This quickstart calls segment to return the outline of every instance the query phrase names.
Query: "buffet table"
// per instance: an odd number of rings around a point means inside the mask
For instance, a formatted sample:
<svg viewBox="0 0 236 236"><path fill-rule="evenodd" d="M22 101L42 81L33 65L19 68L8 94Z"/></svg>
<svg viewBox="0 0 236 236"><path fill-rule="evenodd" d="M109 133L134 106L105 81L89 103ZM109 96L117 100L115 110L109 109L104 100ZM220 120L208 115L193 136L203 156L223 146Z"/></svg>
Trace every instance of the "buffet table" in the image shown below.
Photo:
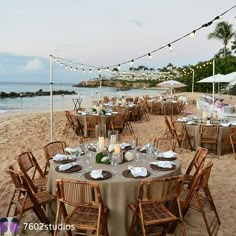
<svg viewBox="0 0 236 236"><path fill-rule="evenodd" d="M123 171L128 169L128 165L137 166L141 166L146 167L149 172L150 170L150 176L143 179L152 178L152 179L170 176L175 176L181 174L181 166L180 161L176 160L174 161L176 164L176 169L167 171L151 170L149 162L154 159L146 154L140 153L141 157L141 162L134 161L121 163L117 167L117 173L110 178L111 179L97 181L100 187L104 205L108 207L109 209L107 220L109 235L116 236L123 236L128 235L128 231L131 223L132 217L132 211L128 208L128 204L136 202L138 196L140 183L142 179L127 178L124 178L122 174ZM52 160L48 176L48 181L47 190L54 195L56 191L56 187L55 183L56 179L68 179L81 180L86 181L86 179L83 174L89 171L84 169L83 163L81 165L83 169L81 171L73 173L58 173L55 169L57 165ZM106 170L111 172L111 165L99 164L94 163L95 155L94 155L92 165L92 169L101 169ZM56 209L56 202L55 202L49 206L48 211L50 217L55 219Z"/></svg>

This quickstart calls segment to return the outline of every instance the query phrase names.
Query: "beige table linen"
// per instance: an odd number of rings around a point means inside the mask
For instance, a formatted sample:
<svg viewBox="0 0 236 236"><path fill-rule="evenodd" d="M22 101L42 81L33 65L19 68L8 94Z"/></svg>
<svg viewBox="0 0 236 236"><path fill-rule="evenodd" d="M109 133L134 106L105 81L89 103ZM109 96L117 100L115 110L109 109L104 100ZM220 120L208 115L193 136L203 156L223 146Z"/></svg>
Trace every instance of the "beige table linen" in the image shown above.
<svg viewBox="0 0 236 236"><path fill-rule="evenodd" d="M224 141L228 136L229 138L230 128L231 127L226 127L220 126L219 130L218 141L217 154L220 155L222 154L222 149L223 151L225 147L222 145L225 145ZM199 124L193 125L188 125L188 124L186 125L189 135L193 135L193 139L191 140L192 146L195 148L193 149L197 149L198 146L200 146L200 141ZM212 145L210 144L203 144L203 147L213 149Z"/></svg>
<svg viewBox="0 0 236 236"><path fill-rule="evenodd" d="M134 161L130 162L126 162L117 166L117 173L110 179L101 181L97 181L100 187L102 196L104 203L109 209L107 220L109 235L116 236L123 236L128 235L128 231L131 223L132 217L132 211L128 208L128 204L136 202L139 190L141 179L130 179L122 177L122 172L128 168L128 165L137 166L144 166L153 173L148 177L153 179L170 176L175 176L181 174L181 166L179 161L177 159L175 162L177 166L176 170L166 171L156 171L152 170L149 166L149 161L153 161L153 159L145 154L141 154L143 159L147 160L147 163ZM55 171L55 167L58 165L51 161L50 172L49 170L47 190L51 193L55 195L56 188L55 183L56 179L62 179L87 180L82 176L81 178L81 173L86 172L83 168L80 172L72 173L59 173ZM111 165L99 164L94 163L94 156L92 165L93 169L101 169L111 171ZM50 218L54 218L56 211L56 202L55 202L49 206L48 211Z"/></svg>

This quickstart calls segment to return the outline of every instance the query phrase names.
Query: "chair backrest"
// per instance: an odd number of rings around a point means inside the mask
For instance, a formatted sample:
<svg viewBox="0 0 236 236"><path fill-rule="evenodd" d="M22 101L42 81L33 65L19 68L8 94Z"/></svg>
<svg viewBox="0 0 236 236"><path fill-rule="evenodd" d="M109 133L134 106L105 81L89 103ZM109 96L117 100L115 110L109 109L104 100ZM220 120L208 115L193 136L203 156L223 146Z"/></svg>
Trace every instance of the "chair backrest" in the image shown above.
<svg viewBox="0 0 236 236"><path fill-rule="evenodd" d="M25 192L27 191L24 187L22 180L20 176L21 176L20 172L15 170L13 166L11 166L13 165L9 166L6 172L9 174L15 187L15 189L20 191L21 192Z"/></svg>
<svg viewBox="0 0 236 236"><path fill-rule="evenodd" d="M208 138L217 140L218 139L219 129L219 125L212 125L208 126L210 125L201 124L200 127L200 137L203 138Z"/></svg>
<svg viewBox="0 0 236 236"><path fill-rule="evenodd" d="M141 184L139 194L139 200L144 201L154 201L163 202L170 201L174 200L179 197L181 191L183 186L183 179L184 177L180 175L181 176L177 176L164 178L149 180L145 180L141 182Z"/></svg>
<svg viewBox="0 0 236 236"><path fill-rule="evenodd" d="M173 128L171 126L167 116L164 117L167 130L168 130L173 138L175 138L175 134Z"/></svg>
<svg viewBox="0 0 236 236"><path fill-rule="evenodd" d="M211 161L208 161L205 166L201 169L200 174L200 180L198 188L198 191L201 187L202 189L206 189L208 188L208 184L210 176L211 171L213 164Z"/></svg>
<svg viewBox="0 0 236 236"><path fill-rule="evenodd" d="M236 140L236 126L231 126L230 129L230 137L233 139L231 140Z"/></svg>
<svg viewBox="0 0 236 236"><path fill-rule="evenodd" d="M101 121L101 120L100 116L90 115L91 116L86 116L86 120L88 128L90 127L94 127L94 129L96 125L100 125Z"/></svg>
<svg viewBox="0 0 236 236"><path fill-rule="evenodd" d="M44 150L46 159L49 160L53 158L56 154L64 154L65 152L64 150L66 146L66 143L63 141L53 141L55 142L51 142L44 146Z"/></svg>
<svg viewBox="0 0 236 236"><path fill-rule="evenodd" d="M73 125L73 119L72 121L71 115L69 111L65 111L65 113L67 120L69 124L69 125L73 127L74 123Z"/></svg>
<svg viewBox="0 0 236 236"><path fill-rule="evenodd" d="M208 151L206 148L198 147L192 160L186 172L187 175L188 173L188 175L192 172L193 168L195 168L195 172L194 175L196 175L199 170L204 164Z"/></svg>
<svg viewBox="0 0 236 236"><path fill-rule="evenodd" d="M43 172L35 158L32 152L24 152L17 157L17 161L22 172L26 173L31 179L34 179L36 172L42 177L44 177L44 176ZM31 173L31 177L30 175Z"/></svg>
<svg viewBox="0 0 236 236"><path fill-rule="evenodd" d="M72 180L62 179L60 180L56 180L56 193L58 200L74 207L79 205L94 204L103 205L102 197L101 196L100 189L98 184L93 182L82 181Z"/></svg>
<svg viewBox="0 0 236 236"><path fill-rule="evenodd" d="M161 151L168 151L170 150L175 151L176 144L176 140L168 138L157 138L159 139L155 139L154 142L155 148L159 149Z"/></svg>

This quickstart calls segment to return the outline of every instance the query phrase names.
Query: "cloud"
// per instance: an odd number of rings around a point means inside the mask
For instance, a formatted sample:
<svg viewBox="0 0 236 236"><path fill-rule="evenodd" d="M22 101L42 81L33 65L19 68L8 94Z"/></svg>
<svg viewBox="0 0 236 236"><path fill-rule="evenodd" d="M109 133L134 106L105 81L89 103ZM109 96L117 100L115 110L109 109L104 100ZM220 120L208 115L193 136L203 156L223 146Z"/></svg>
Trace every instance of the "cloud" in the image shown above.
<svg viewBox="0 0 236 236"><path fill-rule="evenodd" d="M22 70L25 72L36 72L40 71L44 69L44 65L42 61L41 60L37 58L34 58L32 59L28 61L27 61L26 65L22 67Z"/></svg>
<svg viewBox="0 0 236 236"><path fill-rule="evenodd" d="M131 19L130 22L137 26L139 28L143 28L143 23L140 21L139 20Z"/></svg>

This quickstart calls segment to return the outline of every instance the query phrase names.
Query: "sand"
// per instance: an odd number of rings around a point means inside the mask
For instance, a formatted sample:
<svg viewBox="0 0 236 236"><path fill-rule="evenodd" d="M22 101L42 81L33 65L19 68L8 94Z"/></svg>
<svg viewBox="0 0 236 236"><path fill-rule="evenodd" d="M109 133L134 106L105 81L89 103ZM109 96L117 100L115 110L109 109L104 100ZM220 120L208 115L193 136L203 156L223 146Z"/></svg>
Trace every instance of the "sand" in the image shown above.
<svg viewBox="0 0 236 236"><path fill-rule="evenodd" d="M33 113L17 115L5 116L0 117L0 171L0 197L1 203L0 212L0 216L5 216L9 201L14 189L9 175L5 173L7 167L12 164L16 164L16 157L23 152L28 151L32 151L43 168L45 163L42 147L50 141L50 113ZM212 160L214 164L210 179L210 188L222 223L217 235L236 235L236 226L235 222L236 210L236 162L232 153L218 157L218 159L210 155L208 158ZM139 136L139 142L145 143L163 135L165 127L163 116L151 115L149 121L145 121L133 123L135 134ZM199 235L207 235L206 229L201 214L194 210L190 210L185 219L187 234L192 236ZM55 112L54 117L54 140L63 140L72 147L78 145L78 139L71 134L65 137L63 132L66 121L64 112ZM182 171L184 172L195 153L185 149L177 155L182 163ZM33 212L27 212L22 221L25 222L40 222ZM47 232L34 232L22 230L21 235L51 235ZM191 93L183 93L190 99L197 98L202 95L195 92L193 97ZM230 96L224 95L225 102L235 105L232 101L236 101L234 96L233 100ZM199 114L201 113L196 110L196 105L188 104L187 109ZM124 140L128 139L127 136Z"/></svg>

